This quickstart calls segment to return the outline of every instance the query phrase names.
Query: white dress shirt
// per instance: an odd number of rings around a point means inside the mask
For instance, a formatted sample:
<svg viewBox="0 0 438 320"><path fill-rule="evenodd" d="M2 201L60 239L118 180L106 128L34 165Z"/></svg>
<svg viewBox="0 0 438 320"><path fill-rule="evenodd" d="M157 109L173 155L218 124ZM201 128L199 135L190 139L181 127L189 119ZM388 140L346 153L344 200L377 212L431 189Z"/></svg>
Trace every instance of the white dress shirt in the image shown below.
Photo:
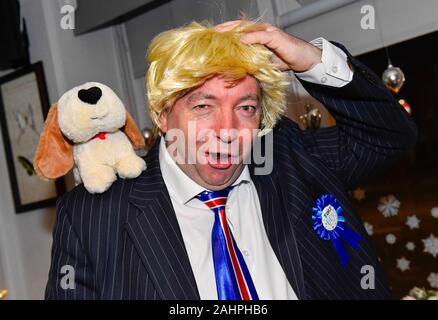
<svg viewBox="0 0 438 320"><path fill-rule="evenodd" d="M332 44L325 39L320 37L309 42L322 50L322 62L318 64L308 71L294 74L301 79L306 81L318 84L335 87L342 87L349 83L353 77L353 72L348 65L347 60L347 56L343 50Z"/></svg>
<svg viewBox="0 0 438 320"><path fill-rule="evenodd" d="M290 284L271 246L264 227L258 195L246 165L241 174L233 184L233 188L228 197L226 208L226 216L230 229L245 260L260 299L273 299L296 300L297 296ZM181 170L169 154L166 148L164 139L161 137L159 155L160 167L164 181L169 192L185 245L201 299L218 299L215 278L211 238L214 221L214 212L195 196L206 190L190 178ZM324 39L318 38L311 43L323 49L322 62L307 72L296 73L297 76L307 81L331 86L340 87L351 81L353 73L348 66L345 53Z"/></svg>

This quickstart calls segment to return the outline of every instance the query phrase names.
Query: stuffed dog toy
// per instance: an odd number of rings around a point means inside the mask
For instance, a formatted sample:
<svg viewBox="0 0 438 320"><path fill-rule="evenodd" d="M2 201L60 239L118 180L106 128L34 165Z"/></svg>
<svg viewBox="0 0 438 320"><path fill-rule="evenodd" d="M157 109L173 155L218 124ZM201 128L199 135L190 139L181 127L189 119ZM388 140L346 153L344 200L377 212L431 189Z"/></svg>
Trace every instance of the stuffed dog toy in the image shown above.
<svg viewBox="0 0 438 320"><path fill-rule="evenodd" d="M144 160L135 153L134 149L140 149L145 148L145 141L131 116L126 110L123 104L116 94L108 86L95 82L88 82L67 92L50 108L40 139L34 160L34 167L37 174L45 180L58 178L66 174L73 168L76 183L84 182L84 187L91 193L101 193L107 190L116 179L116 174L122 178L136 178L146 167Z"/></svg>

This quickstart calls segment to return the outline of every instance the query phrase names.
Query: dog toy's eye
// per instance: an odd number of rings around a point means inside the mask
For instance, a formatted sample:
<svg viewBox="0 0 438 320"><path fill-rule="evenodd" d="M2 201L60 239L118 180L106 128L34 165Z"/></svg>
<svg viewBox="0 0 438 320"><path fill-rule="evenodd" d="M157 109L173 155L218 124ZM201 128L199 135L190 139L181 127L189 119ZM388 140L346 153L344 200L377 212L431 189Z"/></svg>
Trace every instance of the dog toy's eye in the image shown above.
<svg viewBox="0 0 438 320"><path fill-rule="evenodd" d="M84 102L90 104L96 104L102 96L102 92L100 88L96 87L92 87L88 89L83 89L79 90L78 95L79 99Z"/></svg>

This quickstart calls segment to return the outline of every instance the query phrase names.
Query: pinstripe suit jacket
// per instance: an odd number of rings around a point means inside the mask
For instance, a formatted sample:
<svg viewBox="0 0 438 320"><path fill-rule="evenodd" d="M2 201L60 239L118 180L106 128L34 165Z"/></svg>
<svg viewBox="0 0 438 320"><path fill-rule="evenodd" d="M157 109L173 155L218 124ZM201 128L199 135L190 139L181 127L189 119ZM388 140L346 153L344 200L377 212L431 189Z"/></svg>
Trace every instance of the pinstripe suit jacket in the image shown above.
<svg viewBox="0 0 438 320"><path fill-rule="evenodd" d="M416 139L416 128L409 116L398 104L376 75L347 53L350 64L354 70L353 80L345 87L335 88L302 82L306 89L329 109L338 122L335 127L302 131L290 120L282 118L272 132L274 144L274 168L270 175L251 175L259 196L265 228L272 247L291 285L300 299L384 299L392 297L378 261L362 223L349 199L347 191L365 178L388 166L413 145ZM197 287L172 204L161 174L158 157L158 142L146 156L147 168L140 177L130 180L118 179L106 193L91 195L80 185L59 199L57 205L57 220L53 235L52 260L46 292L47 299L200 299ZM351 258L344 270L330 242L320 239L312 229L311 210L316 199L324 193L333 194L343 207L349 227L364 237L360 250L348 250ZM375 289L361 289L361 268L365 265L373 265L375 273ZM61 280L64 275L61 271L62 265L72 265L75 271L75 289L61 289Z"/></svg>

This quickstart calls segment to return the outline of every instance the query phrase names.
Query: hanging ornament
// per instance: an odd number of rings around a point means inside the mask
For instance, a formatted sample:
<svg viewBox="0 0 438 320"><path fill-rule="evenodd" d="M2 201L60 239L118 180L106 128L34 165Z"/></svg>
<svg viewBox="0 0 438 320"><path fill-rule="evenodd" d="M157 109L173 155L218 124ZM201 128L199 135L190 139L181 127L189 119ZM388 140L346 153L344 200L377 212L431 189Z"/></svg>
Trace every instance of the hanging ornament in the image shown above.
<svg viewBox="0 0 438 320"><path fill-rule="evenodd" d="M399 101L398 101L401 106L410 114L412 114L412 110L408 102L404 99L399 99Z"/></svg>
<svg viewBox="0 0 438 320"><path fill-rule="evenodd" d="M380 18L378 15L379 10L376 10L376 20L378 25L378 29L379 35L382 45L385 50L385 53L387 60L388 65L386 70L382 73L382 79L384 83L393 93L397 94L405 82L405 78L404 74L400 68L393 66L390 57L388 48L385 44L382 28L380 22ZM373 0L373 6L376 6L375 0Z"/></svg>
<svg viewBox="0 0 438 320"><path fill-rule="evenodd" d="M405 77L404 74L400 68L396 67L394 67L390 61L387 68L384 72L382 76L382 79L385 84L392 92L397 93L399 92L405 81Z"/></svg>

